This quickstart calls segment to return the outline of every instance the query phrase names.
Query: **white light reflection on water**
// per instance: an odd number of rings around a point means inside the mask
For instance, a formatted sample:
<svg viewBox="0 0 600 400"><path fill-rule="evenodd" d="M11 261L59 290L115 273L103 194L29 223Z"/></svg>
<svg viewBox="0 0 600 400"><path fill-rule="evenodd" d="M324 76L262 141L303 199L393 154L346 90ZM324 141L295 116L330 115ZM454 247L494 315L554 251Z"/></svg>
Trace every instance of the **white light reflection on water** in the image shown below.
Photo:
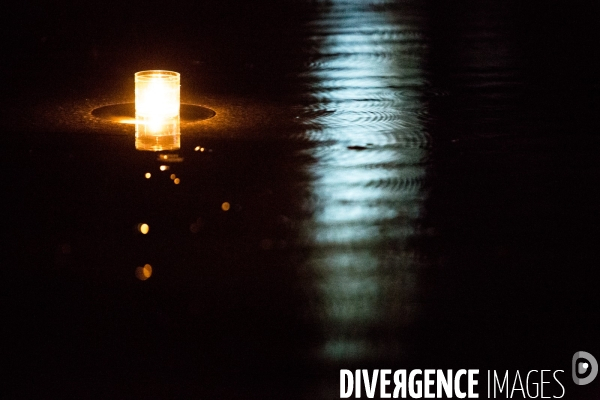
<svg viewBox="0 0 600 400"><path fill-rule="evenodd" d="M419 20L396 10L392 13L384 7L370 7L365 2L327 2L319 19L312 23L313 55L306 77L310 83L309 100L315 119L306 122L306 137L315 145L307 151L316 162L311 170L313 189L312 218L302 226L312 251L308 262L314 284L312 315L323 329L324 341L318 351L319 357L329 361L348 361L398 359L403 351L399 332L410 324L418 310L416 303L417 277L422 264L408 245L408 239L415 234L415 221L419 217L426 194L423 185L429 140L423 126L426 109L419 95L426 82L421 68L427 47L424 38L419 35Z"/></svg>

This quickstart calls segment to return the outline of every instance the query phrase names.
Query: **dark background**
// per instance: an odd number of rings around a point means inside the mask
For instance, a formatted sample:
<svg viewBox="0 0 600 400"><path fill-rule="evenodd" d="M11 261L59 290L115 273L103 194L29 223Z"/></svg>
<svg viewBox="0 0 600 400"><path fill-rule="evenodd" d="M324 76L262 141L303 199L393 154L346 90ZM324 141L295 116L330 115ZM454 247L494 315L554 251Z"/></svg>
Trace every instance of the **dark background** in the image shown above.
<svg viewBox="0 0 600 400"><path fill-rule="evenodd" d="M577 388L570 380L571 354L582 349L600 357L597 277L599 228L598 161L599 54L598 13L593 2L390 2L232 1L188 2L40 1L2 4L0 107L6 236L2 259L4 393L7 398L338 398L339 368L562 369L567 399L597 399L599 383ZM408 39L371 28L384 49L358 50L384 62L418 55L423 80L416 84L395 69L399 82L382 88L408 100L407 111L427 134L413 146L425 155L409 164L426 172L418 184L425 196L406 204L418 204L419 216L378 221L366 218L349 227L355 232L377 226L374 242L325 245L312 241L309 226L317 231L336 224L314 222L329 200L316 197L320 177L338 170L327 161L346 151L353 160L375 152L341 122L345 103L319 100L319 63L353 53L323 53L329 38L353 33L335 28L345 19L386 16L391 27L409 26ZM132 100L133 72L146 69L170 69L182 74L182 96L217 110L214 122L187 130L180 153L186 161L170 167L183 181L179 187L157 171L156 154L134 151L133 127L118 127L89 118L92 108ZM327 315L328 304L319 293L328 265L319 254L354 254L357 248L377 259L382 272L357 276L389 289L376 303L385 315L372 324L359 320L345 325ZM402 178L406 165L389 162L383 168L399 175L394 182L365 183L361 189L379 196L398 197L413 182ZM350 349L323 356L319 349L334 335L357 338L379 349L368 354ZM360 308L370 296L343 294L331 301L341 307ZM144 283L135 279L135 266L152 263L154 275ZM392 124L393 149L411 128ZM373 162L348 170L344 177L382 167ZM394 53L407 43L422 49L411 55ZM150 224L151 234L142 237L134 228L142 221ZM384 115L370 120L376 142ZM392 233L398 225L415 230L407 237ZM343 88L349 81L329 79L330 87ZM384 107L378 102L366 111L376 115ZM402 210L405 203L397 199L390 207ZM233 204L230 212L220 210L223 201ZM197 144L208 149L202 154L193 150ZM356 201L365 210L374 203ZM154 179L141 178L151 169ZM405 283L417 275L414 287ZM196 221L199 232L188 229ZM415 318L404 317L415 308Z"/></svg>

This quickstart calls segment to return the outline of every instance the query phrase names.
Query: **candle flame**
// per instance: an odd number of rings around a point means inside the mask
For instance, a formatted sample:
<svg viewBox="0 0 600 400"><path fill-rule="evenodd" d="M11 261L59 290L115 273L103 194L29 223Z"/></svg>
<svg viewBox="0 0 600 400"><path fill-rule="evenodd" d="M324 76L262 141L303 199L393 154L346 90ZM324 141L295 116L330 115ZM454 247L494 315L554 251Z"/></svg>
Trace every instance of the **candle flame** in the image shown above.
<svg viewBox="0 0 600 400"><path fill-rule="evenodd" d="M136 148L143 150L149 150L158 151L175 149L179 148L179 133L180 90L178 73L169 71L142 71L135 74L135 101L136 117L134 122L136 126Z"/></svg>

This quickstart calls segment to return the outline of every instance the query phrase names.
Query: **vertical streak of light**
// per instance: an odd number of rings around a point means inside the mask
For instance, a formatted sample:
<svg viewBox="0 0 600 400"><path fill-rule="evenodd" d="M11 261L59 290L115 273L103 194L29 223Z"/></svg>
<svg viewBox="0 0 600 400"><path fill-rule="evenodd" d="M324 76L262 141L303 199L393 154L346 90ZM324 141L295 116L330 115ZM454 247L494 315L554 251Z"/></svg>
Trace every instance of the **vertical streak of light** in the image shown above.
<svg viewBox="0 0 600 400"><path fill-rule="evenodd" d="M419 261L409 247L408 240L414 233L414 221L419 217L425 194L421 184L426 175L422 163L427 155L427 137L419 116L424 107L419 100L418 90L425 82L420 66L425 48L423 39L413 37L415 30L403 23L402 16L372 9L360 2L332 2L313 23L315 47L313 59L317 60L307 74L311 81L310 96L314 109L330 111L318 123L307 126L307 135L316 144L308 151L315 161L312 173L314 207L312 217L303 227L311 249L308 265L316 279L313 284L314 303L311 312L324 331L324 341L317 351L319 357L332 361L375 359L398 356L403 351L397 332L411 323L417 309L415 299Z"/></svg>

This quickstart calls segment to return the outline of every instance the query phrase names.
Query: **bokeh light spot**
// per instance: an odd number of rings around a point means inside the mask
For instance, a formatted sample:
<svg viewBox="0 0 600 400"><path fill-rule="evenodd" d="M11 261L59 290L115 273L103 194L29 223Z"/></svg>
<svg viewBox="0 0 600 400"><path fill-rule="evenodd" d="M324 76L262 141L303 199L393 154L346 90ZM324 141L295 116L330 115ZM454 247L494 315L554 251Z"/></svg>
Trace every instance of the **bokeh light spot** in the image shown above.
<svg viewBox="0 0 600 400"><path fill-rule="evenodd" d="M230 203L226 202L222 203L221 207L223 211L227 211L229 210L231 206L230 207Z"/></svg>
<svg viewBox="0 0 600 400"><path fill-rule="evenodd" d="M175 178L174 181L175 184L179 184L180 183L180 179L179 178Z"/></svg>
<svg viewBox="0 0 600 400"><path fill-rule="evenodd" d="M138 225L138 231L143 234L145 235L146 234L149 232L149 225L145 223L141 223L139 224Z"/></svg>
<svg viewBox="0 0 600 400"><path fill-rule="evenodd" d="M151 174L150 172L146 172L148 173L144 173L146 174L144 175L146 179L150 179L151 178Z"/></svg>
<svg viewBox="0 0 600 400"><path fill-rule="evenodd" d="M144 281L151 277L152 273L152 267L150 264L146 264L142 267L138 266L135 271L135 275L137 279Z"/></svg>

